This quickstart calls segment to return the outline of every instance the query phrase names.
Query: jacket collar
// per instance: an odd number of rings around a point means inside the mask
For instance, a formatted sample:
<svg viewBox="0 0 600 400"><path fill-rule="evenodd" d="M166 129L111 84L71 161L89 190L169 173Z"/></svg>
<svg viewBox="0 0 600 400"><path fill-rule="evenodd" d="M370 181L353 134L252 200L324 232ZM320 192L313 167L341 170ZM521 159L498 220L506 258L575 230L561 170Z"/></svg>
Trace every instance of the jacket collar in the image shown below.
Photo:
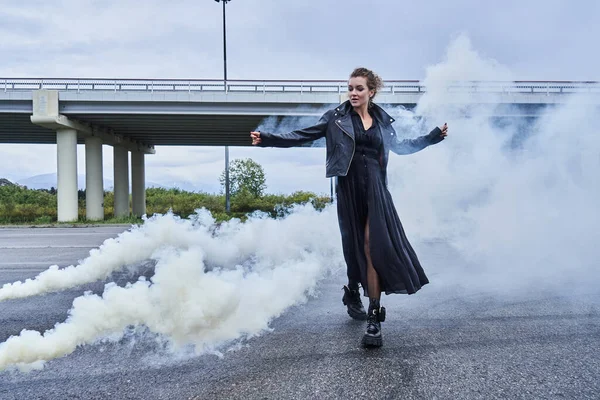
<svg viewBox="0 0 600 400"><path fill-rule="evenodd" d="M380 123L387 125L392 124L395 120L384 110L377 104L373 103L371 110L374 116L378 121ZM335 110L342 116L348 115L352 109L352 107L349 100L348 100L338 106Z"/></svg>

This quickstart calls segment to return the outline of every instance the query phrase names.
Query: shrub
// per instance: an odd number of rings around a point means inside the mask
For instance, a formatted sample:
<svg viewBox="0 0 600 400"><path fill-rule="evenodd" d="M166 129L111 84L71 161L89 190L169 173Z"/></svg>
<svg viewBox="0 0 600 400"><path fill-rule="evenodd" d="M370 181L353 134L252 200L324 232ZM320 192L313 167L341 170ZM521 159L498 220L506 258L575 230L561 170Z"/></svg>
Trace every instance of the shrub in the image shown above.
<svg viewBox="0 0 600 400"><path fill-rule="evenodd" d="M149 188L146 191L147 215L151 216L157 213L164 214L171 210L176 214L185 218L194 213L195 209L206 208L211 212L217 221L224 221L235 217L246 221L247 215L255 211L265 212L274 217L286 215L294 204L305 204L309 202L318 210L322 210L330 201L329 196L319 196L310 192L299 191L287 196L283 195L267 194L258 197L249 191L242 189L231 197L231 213L225 213L225 196L221 194L212 194L201 192L187 192L179 189ZM0 222L7 223L35 222L41 225L57 221L57 211L56 192L44 190L33 190L17 186L1 186L0 191ZM114 210L114 192L105 192L104 201L104 208L106 219L112 222L119 222L113 218ZM86 221L85 214L85 199L80 199L78 212L80 221ZM122 222L132 222L137 219L124 218Z"/></svg>

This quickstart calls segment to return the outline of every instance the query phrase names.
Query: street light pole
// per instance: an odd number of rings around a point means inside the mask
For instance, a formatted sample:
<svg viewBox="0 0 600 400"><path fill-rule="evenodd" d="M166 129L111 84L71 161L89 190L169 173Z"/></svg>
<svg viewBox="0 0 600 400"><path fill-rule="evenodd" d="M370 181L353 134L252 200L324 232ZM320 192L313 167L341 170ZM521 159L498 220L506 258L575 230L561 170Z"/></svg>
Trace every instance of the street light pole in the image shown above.
<svg viewBox="0 0 600 400"><path fill-rule="evenodd" d="M232 0L215 0L217 3L222 1L223 5L223 50L224 72L224 90L227 94L227 72L226 39L226 3ZM229 213L230 211L230 192L229 169L229 146L225 145L225 185L226 207L226 212Z"/></svg>
<svg viewBox="0 0 600 400"><path fill-rule="evenodd" d="M224 81L226 85L227 79L227 60L226 39L226 3L231 0L214 0L218 2L222 1L223 5L223 43L224 75Z"/></svg>

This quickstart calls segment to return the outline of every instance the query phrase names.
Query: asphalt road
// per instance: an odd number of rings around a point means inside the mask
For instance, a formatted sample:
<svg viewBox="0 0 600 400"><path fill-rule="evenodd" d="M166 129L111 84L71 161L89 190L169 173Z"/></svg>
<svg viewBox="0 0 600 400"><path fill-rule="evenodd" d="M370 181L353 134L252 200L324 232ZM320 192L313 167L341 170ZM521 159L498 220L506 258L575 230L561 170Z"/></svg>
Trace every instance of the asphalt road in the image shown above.
<svg viewBox="0 0 600 400"><path fill-rule="evenodd" d="M365 324L348 319L341 302L343 276L329 279L319 286L319 294L306 304L292 308L272 323L273 331L253 339L222 357L209 355L177 360L167 356L152 338L124 340L116 344L104 343L80 347L71 355L49 362L43 370L29 373L0 372L0 399L330 399L600 399L600 294L591 284L569 296L536 291L518 297L493 295L474 287L443 287L432 275L432 283L415 296L391 296L381 299L388 311L387 321L383 324L384 348L373 350L362 349L359 343ZM95 228L0 229L0 284L33 277L53 263L64 266L76 263L107 238L116 236L124 227ZM57 293L0 303L0 342L24 329L46 330L65 320L73 299L87 290L102 292L103 281ZM424 265L459 263L460 259L443 243L421 243L416 246ZM120 283L130 278L124 273L110 278Z"/></svg>

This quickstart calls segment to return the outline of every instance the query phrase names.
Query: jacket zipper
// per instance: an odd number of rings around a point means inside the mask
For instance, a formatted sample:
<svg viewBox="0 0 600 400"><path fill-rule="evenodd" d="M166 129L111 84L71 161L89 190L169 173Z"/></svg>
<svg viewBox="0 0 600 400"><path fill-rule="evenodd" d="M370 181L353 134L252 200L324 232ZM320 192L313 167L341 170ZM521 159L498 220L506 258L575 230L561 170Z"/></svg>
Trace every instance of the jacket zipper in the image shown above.
<svg viewBox="0 0 600 400"><path fill-rule="evenodd" d="M346 134L352 139L353 143L353 150L352 155L349 161L347 169L344 176L347 176L349 170L355 153L355 141L353 137L339 125L338 121L336 121L336 125Z"/></svg>

